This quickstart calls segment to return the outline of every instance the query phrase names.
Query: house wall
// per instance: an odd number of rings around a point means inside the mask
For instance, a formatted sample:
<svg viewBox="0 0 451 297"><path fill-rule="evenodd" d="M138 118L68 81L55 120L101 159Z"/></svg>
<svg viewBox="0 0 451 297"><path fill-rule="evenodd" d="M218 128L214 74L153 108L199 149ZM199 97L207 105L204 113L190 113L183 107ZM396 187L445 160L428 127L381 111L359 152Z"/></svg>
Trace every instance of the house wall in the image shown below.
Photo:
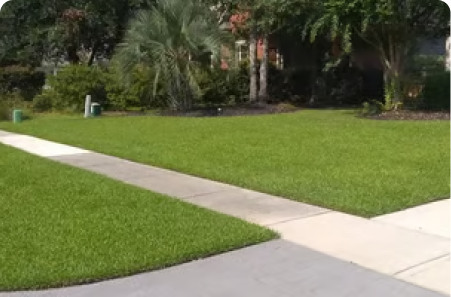
<svg viewBox="0 0 451 297"><path fill-rule="evenodd" d="M446 51L447 41L449 38L443 37L444 38L440 38L425 40L427 39L419 41L419 54L424 55L444 56L446 55Z"/></svg>

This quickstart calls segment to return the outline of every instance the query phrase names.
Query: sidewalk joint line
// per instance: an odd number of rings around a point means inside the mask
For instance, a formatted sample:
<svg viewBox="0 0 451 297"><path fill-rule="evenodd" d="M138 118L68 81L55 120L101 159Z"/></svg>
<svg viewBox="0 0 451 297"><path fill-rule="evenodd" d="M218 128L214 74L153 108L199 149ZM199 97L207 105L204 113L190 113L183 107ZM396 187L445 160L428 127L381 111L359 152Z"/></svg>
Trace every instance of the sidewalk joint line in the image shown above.
<svg viewBox="0 0 451 297"><path fill-rule="evenodd" d="M397 276L403 273L420 266L437 261L447 257L451 254L448 251L448 253L432 258L406 268L394 273L393 276Z"/></svg>
<svg viewBox="0 0 451 297"><path fill-rule="evenodd" d="M235 189L225 189L223 190L219 190L211 192L204 193L193 195L182 197L178 197L180 198L184 200L190 201L188 200L196 198L206 196L213 194L226 192L231 191L235 191ZM194 203L193 201L192 203Z"/></svg>
<svg viewBox="0 0 451 297"><path fill-rule="evenodd" d="M279 222L267 224L266 224L262 226L269 227L273 227L282 224L298 220L301 220L319 216L333 212L333 210L326 210L318 213L307 215L285 220Z"/></svg>

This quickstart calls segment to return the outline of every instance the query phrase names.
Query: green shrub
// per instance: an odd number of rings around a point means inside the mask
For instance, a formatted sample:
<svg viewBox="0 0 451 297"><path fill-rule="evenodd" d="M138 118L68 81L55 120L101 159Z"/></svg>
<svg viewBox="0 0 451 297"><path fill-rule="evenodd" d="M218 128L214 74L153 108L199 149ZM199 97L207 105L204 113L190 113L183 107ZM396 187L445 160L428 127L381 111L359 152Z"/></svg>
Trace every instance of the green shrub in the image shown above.
<svg viewBox="0 0 451 297"><path fill-rule="evenodd" d="M10 119L10 113L11 111L9 107L4 102L0 102L0 121L6 121Z"/></svg>
<svg viewBox="0 0 451 297"><path fill-rule="evenodd" d="M442 71L432 74L428 75L425 80L424 87L421 94L420 104L419 108L427 110L450 110L450 71Z"/></svg>
<svg viewBox="0 0 451 297"><path fill-rule="evenodd" d="M375 100L371 100L363 103L363 107L360 113L363 116L372 116L380 114L384 112L385 111L385 107L383 103L379 101Z"/></svg>
<svg viewBox="0 0 451 297"><path fill-rule="evenodd" d="M311 72L308 70L295 68L291 68L280 70L271 64L268 74L268 92L270 97L270 101L273 103L288 101L296 103L305 103L306 100L301 99L308 97L311 93L311 88L310 79Z"/></svg>
<svg viewBox="0 0 451 297"><path fill-rule="evenodd" d="M89 93L92 97L92 101L100 103L104 109L124 110L131 107L149 108L160 107L164 107L164 101L162 98L161 86L159 87L157 96L153 97L153 79L149 72L139 70L135 71L128 86L122 82L113 65L108 69L104 69L97 67L91 67L80 65L66 66L55 76L49 77L49 87L33 99L33 109L38 112L43 112L51 110L74 112L81 112L84 108L85 97Z"/></svg>
<svg viewBox="0 0 451 297"><path fill-rule="evenodd" d="M105 88L108 100L111 108L117 110L125 110L128 106L133 105L138 106L140 101L139 94L136 94L136 92L133 92L133 88L128 88L123 85L117 77L115 73L109 73L107 82Z"/></svg>
<svg viewBox="0 0 451 297"><path fill-rule="evenodd" d="M23 120L29 119L33 116L28 102L24 101L20 94L18 92L9 93L0 95L0 121L8 121L12 119L12 113L14 109L21 109L23 113Z"/></svg>
<svg viewBox="0 0 451 297"><path fill-rule="evenodd" d="M239 104L247 101L249 82L249 77L245 68L246 66L241 65L240 69L235 69L225 70L216 68L204 70L198 73L196 77L200 86L202 95L199 99L200 103L207 106L234 104Z"/></svg>
<svg viewBox="0 0 451 297"><path fill-rule="evenodd" d="M106 79L104 71L97 67L90 67L82 65L67 66L60 70L56 76L49 76L48 83L49 88L44 90L41 95L37 96L34 101L34 108L43 111L48 108L50 102L53 109L61 111L71 111L78 112L84 110L85 99L88 94L92 96L92 101L97 102L105 106L108 104L104 88Z"/></svg>
<svg viewBox="0 0 451 297"><path fill-rule="evenodd" d="M307 98L311 93L311 86L310 82L311 78L311 71L299 68L290 68L282 70L277 68L273 63L268 63L268 103L281 103L287 101L294 103L304 103L308 100L303 100L303 98ZM237 80L237 87L240 91L242 98L241 103L247 102L248 100L250 74L249 73L249 60L245 60L240 62L239 71L239 77ZM259 75L260 63L258 62L256 66L257 68L257 75Z"/></svg>
<svg viewBox="0 0 451 297"><path fill-rule="evenodd" d="M232 86L230 80L230 71L226 70L218 69L210 69L201 71L197 75L197 79L202 95L201 93L200 103L207 106L222 105L227 104L231 101L232 97Z"/></svg>
<svg viewBox="0 0 451 297"><path fill-rule="evenodd" d="M32 100L35 95L41 91L45 83L45 73L33 70L32 68L19 66L9 66L7 67L0 68L0 93L3 94L17 92L24 100L28 101Z"/></svg>
<svg viewBox="0 0 451 297"><path fill-rule="evenodd" d="M161 84L158 87L156 96L153 95L153 83L154 79L153 74L149 71L144 71L144 69L137 69L133 74L130 82L127 86L122 82L114 67L111 67L107 74L107 80L105 88L110 107L117 110L124 110L131 107L150 108L156 108L165 107L165 101L163 97L164 93Z"/></svg>
<svg viewBox="0 0 451 297"><path fill-rule="evenodd" d="M359 105L363 103L363 79L362 74L359 69L351 67L344 60L341 63L327 68L321 75L323 85L318 87L322 89L323 95L319 103L329 105Z"/></svg>
<svg viewBox="0 0 451 297"><path fill-rule="evenodd" d="M54 105L54 101L59 101L54 99L58 96L60 96L55 91L51 89L48 89L43 92L35 97L33 100L33 105L32 107L34 112L44 112L52 110Z"/></svg>

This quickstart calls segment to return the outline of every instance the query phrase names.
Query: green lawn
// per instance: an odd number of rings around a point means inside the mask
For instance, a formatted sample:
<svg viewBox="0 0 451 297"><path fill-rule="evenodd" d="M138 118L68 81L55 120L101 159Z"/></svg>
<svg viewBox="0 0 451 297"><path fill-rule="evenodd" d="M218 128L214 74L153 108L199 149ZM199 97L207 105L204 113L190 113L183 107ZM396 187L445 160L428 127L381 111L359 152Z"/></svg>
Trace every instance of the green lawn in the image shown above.
<svg viewBox="0 0 451 297"><path fill-rule="evenodd" d="M450 130L448 121L383 121L356 118L352 111L331 111L305 110L298 113L279 115L220 118L121 117L86 120L78 117L43 117L17 125L6 123L0 124L0 128L39 136L48 139L86 148L140 162L167 168L301 201L331 208L366 217L387 213L446 197L449 193L449 154Z"/></svg>
<svg viewBox="0 0 451 297"><path fill-rule="evenodd" d="M180 263L271 239L276 236L271 231L167 197L120 183L98 175L43 159L0 145L0 203L1 207L0 234L0 291L49 287L88 282L137 273Z"/></svg>

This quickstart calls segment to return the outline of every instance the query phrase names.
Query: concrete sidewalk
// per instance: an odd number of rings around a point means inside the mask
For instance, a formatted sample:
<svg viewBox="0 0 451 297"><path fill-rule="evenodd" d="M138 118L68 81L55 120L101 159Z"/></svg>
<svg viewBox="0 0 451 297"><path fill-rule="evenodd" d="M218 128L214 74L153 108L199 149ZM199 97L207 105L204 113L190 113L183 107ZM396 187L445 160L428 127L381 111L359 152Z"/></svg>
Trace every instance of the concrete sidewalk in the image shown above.
<svg viewBox="0 0 451 297"><path fill-rule="evenodd" d="M293 262L300 261L296 267L290 266L288 261L278 263L273 256L255 258L254 270L247 278L243 277L237 278L237 286L230 282L230 286L242 290L248 285L257 288L253 282L258 276L260 265L264 265L268 270L267 282L280 283L275 290L279 293L269 294L270 288L264 294L257 290L235 294L226 286L223 291L218 291L204 296L393 296L440 296L393 279L395 277L438 292L449 294L449 239L439 235L410 229L380 220L369 220L228 185L136 163L27 136L0 132L0 142L60 162L101 174L117 180L156 192L166 194L200 206L241 218L248 221L272 228L281 233L283 239L277 249L285 249ZM329 271L329 275L340 275L340 269L357 278L355 282L364 286L352 285L345 282L340 285L331 281L322 281L324 272L319 273L324 267L328 267L328 260L336 271ZM75 287L76 295L66 295L69 289L50 291L48 296L99 296L81 294ZM127 281L118 280L79 288L93 292L98 288ZM221 289L221 272L213 270L203 272L216 281ZM149 282L165 274L172 274L167 270L147 274ZM317 265L313 262L305 262L305 253L325 260ZM259 246L231 253L239 258L241 252L249 254L249 250L258 252ZM239 273L242 269L238 260L236 266L228 268L231 274ZM208 265L212 259L206 259L189 265ZM184 288L185 296L203 296L203 290L189 295ZM411 290L409 294L393 289L397 287ZM352 263L379 272L375 273L346 262ZM378 285L388 284L383 291L378 291ZM302 266L307 264L312 271L305 271ZM136 292L125 296L142 296ZM381 281L371 282L373 276ZM169 296L183 296L172 292ZM149 288L139 292L150 293ZM367 278L368 283L356 275ZM390 295L389 290L395 290L394 295ZM235 257L227 254L219 257ZM278 289L286 286L285 292ZM294 252L290 251L295 247L299 248ZM330 292L327 288L336 288ZM154 296L166 296L162 293ZM301 284L306 291L301 291ZM171 284L179 287L177 282ZM284 275L281 280L278 274ZM313 289L310 283L315 284ZM186 268L173 268L182 270Z"/></svg>
<svg viewBox="0 0 451 297"><path fill-rule="evenodd" d="M94 284L58 289L34 292L0 293L0 297L443 297L445 296L354 265L325 255L283 240L274 241L190 263L162 270Z"/></svg>

